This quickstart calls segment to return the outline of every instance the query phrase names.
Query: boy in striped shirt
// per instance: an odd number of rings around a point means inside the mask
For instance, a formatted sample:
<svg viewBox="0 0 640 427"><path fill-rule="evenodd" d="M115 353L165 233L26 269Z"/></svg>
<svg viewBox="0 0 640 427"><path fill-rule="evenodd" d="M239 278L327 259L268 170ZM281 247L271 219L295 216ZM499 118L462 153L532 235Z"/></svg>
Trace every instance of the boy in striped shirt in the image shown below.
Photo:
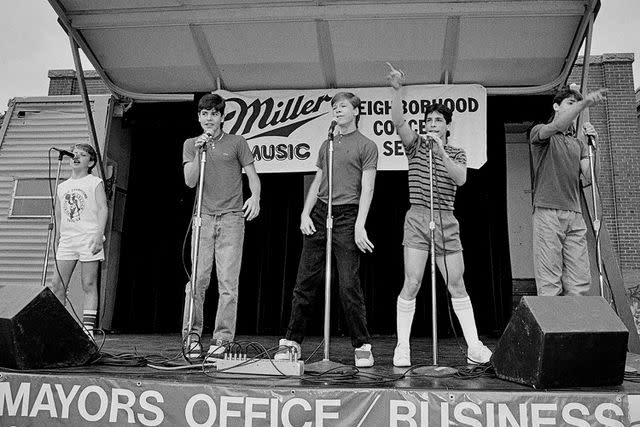
<svg viewBox="0 0 640 427"><path fill-rule="evenodd" d="M447 144L452 117L452 111L442 104L431 104L425 112L427 135L419 135L407 125L402 112L402 88L404 73L391 67L388 79L394 93L391 115L398 134L403 143L409 164L409 186L410 208L405 217L403 246L404 252L405 277L403 288L397 300L397 343L393 359L394 367L411 366L409 338L415 309L415 299L420 288L431 246L429 227L430 222L429 149L433 149L434 222L436 227L434 232L436 263L447 284L453 308L459 321L468 347L467 363L488 363L492 353L478 338L472 305L464 284L464 263L459 233L459 224L453 213L456 189L466 182L466 154L463 149Z"/></svg>

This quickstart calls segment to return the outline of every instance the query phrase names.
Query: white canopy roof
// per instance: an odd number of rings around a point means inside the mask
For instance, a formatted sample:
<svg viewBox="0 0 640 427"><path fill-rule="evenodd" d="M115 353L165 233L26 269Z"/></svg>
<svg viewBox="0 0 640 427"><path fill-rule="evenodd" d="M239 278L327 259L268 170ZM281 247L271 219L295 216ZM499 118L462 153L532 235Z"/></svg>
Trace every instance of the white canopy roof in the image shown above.
<svg viewBox="0 0 640 427"><path fill-rule="evenodd" d="M491 93L531 93L544 91L564 82L577 55L590 18L597 12L601 0L461 0L385 1L345 0L312 1L290 0L49 0L66 29L72 34L99 73L116 91L134 98L147 94L191 93L215 90L219 81L223 88L231 91L284 88L368 87L384 85L387 68L384 62L389 61L406 72L408 84L451 83L480 83Z"/></svg>

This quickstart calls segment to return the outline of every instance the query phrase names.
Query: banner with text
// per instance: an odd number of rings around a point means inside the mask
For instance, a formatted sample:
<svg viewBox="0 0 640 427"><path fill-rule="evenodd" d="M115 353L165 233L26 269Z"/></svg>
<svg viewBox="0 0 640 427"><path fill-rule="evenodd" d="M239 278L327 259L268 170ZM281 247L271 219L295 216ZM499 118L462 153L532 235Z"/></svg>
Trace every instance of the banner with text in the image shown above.
<svg viewBox="0 0 640 427"><path fill-rule="evenodd" d="M205 383L186 383L169 380L161 381L143 379L107 378L97 375L70 376L0 373L0 426L34 425L97 426L117 425L170 426L304 426L361 426L422 427L471 426L477 427L590 426L613 426L638 425L638 414L632 408L638 404L637 396L614 391L586 392L582 390L544 391L511 391L430 390L381 388L316 388L288 387L276 378L272 387L249 384L243 387L240 380L211 379Z"/></svg>
<svg viewBox="0 0 640 427"><path fill-rule="evenodd" d="M375 88L230 92L222 90L215 92L227 100L224 118L224 132L241 135L246 138L254 156L257 172L314 172L320 144L326 139L332 118L331 99L337 92L346 91L355 93L361 100L359 130L377 144L379 152L378 170L407 170L407 160L390 116L392 95L392 88ZM425 110L431 103L442 103L453 110L450 144L465 148L469 167L480 168L486 161L486 113L487 105L485 88L479 85L420 85L403 88L403 110L408 123L417 133L426 134Z"/></svg>

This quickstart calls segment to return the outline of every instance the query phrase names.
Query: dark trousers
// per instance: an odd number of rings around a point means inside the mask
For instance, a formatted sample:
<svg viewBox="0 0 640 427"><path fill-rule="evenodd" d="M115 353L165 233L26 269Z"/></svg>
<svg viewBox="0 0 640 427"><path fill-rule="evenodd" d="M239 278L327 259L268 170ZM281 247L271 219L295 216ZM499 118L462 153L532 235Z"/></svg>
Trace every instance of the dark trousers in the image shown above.
<svg viewBox="0 0 640 427"><path fill-rule="evenodd" d="M353 346L357 348L370 341L366 323L366 310L359 277L360 252L355 243L354 230L358 209L358 205L341 205L333 207L333 223L332 250L338 271L340 299L347 322ZM324 288L326 241L326 221L327 205L318 200L310 215L316 229L315 234L303 237L303 247L293 294L291 315L286 338L301 343L304 338L306 325L315 307L319 289Z"/></svg>

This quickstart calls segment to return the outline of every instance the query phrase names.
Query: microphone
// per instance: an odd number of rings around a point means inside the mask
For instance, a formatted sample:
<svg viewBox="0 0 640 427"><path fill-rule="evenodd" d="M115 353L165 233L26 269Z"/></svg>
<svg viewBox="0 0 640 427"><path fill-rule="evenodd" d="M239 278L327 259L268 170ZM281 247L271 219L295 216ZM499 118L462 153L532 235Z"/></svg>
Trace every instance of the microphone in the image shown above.
<svg viewBox="0 0 640 427"><path fill-rule="evenodd" d="M207 143L212 140L213 136L213 133L209 130L205 130L205 134L207 138L207 140L205 143L204 142L200 148L201 151L207 151Z"/></svg>
<svg viewBox="0 0 640 427"><path fill-rule="evenodd" d="M427 142L427 147L429 150L433 149L433 147L435 143L435 139L428 133L426 133L425 136L425 138Z"/></svg>
<svg viewBox="0 0 640 427"><path fill-rule="evenodd" d="M333 120L330 125L328 132L328 138L331 140L333 140L333 136L335 128L337 124L337 120Z"/></svg>
<svg viewBox="0 0 640 427"><path fill-rule="evenodd" d="M594 135L588 134L585 133L588 131L588 127L587 124L589 123L586 123L582 126L583 130L583 134L586 135L588 144L592 146L595 151L597 148L597 143L596 143Z"/></svg>
<svg viewBox="0 0 640 427"><path fill-rule="evenodd" d="M67 156L73 158L76 156L73 153L66 150L60 149L55 147L51 147L51 148L59 153L61 157Z"/></svg>

